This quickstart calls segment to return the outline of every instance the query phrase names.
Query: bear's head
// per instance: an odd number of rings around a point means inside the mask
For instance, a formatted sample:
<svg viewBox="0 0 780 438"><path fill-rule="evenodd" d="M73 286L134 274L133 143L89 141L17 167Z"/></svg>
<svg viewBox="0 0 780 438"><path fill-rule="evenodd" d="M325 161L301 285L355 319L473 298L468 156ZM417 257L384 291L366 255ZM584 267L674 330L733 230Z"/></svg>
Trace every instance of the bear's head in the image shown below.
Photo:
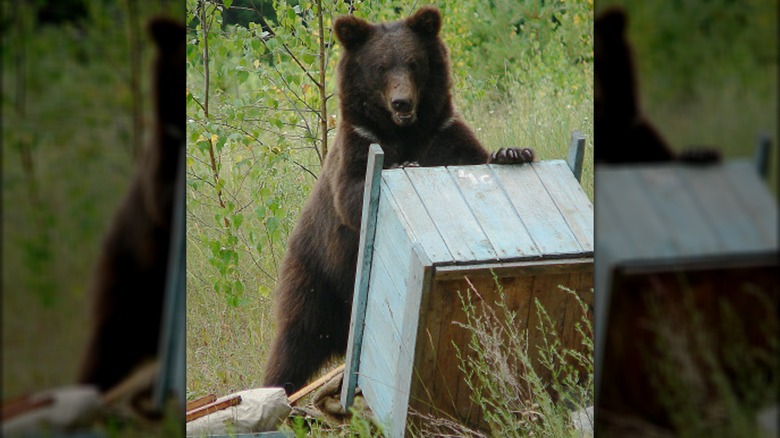
<svg viewBox="0 0 780 438"><path fill-rule="evenodd" d="M446 48L439 37L441 26L441 16L438 10L432 7L423 7L407 19L388 23L373 24L353 16L340 16L334 24L334 31L344 50L339 65L339 86L343 117L354 123L365 123L375 128L390 129L409 127L421 122L428 126L451 112L449 89L450 82Z"/></svg>
<svg viewBox="0 0 780 438"><path fill-rule="evenodd" d="M596 122L619 123L623 124L634 119L638 114L638 109L635 79L631 50L626 38L627 17L624 11L618 8L610 8L597 16L595 21L594 44L594 106Z"/></svg>
<svg viewBox="0 0 780 438"><path fill-rule="evenodd" d="M156 109L156 117L161 129L165 129L167 134L172 134L174 130L183 138L185 133L186 107L184 96L186 89L186 61L185 57L186 43L186 33L184 25L175 20L165 17L157 17L150 21L148 30L155 44L158 53L154 70L154 90Z"/></svg>

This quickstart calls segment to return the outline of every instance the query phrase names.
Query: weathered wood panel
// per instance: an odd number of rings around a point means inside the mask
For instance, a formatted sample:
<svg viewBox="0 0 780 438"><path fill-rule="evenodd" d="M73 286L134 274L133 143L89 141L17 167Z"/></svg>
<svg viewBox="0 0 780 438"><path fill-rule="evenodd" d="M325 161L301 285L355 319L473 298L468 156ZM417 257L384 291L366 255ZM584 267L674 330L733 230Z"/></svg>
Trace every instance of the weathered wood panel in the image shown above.
<svg viewBox="0 0 780 438"><path fill-rule="evenodd" d="M582 249L541 182L533 168L533 164L518 170L510 166L490 165L489 167L505 190L517 214L523 222L542 254L552 256L578 254L583 253Z"/></svg>
<svg viewBox="0 0 780 438"><path fill-rule="evenodd" d="M427 211L404 169L395 169L382 171L383 191L383 196L391 197L397 205L402 205L399 215L403 217L405 226L414 241L419 242L425 250L429 259L433 262L447 262L454 259L433 221L428 214Z"/></svg>
<svg viewBox="0 0 780 438"><path fill-rule="evenodd" d="M593 207L582 188L572 174L566 163L559 160L554 160L537 163L534 168L551 198L576 238L582 249L585 253L591 253L594 247L593 236Z"/></svg>
<svg viewBox="0 0 780 438"><path fill-rule="evenodd" d="M541 256L541 252L537 248L523 223L516 214L506 214L513 211L511 204L502 187L497 184L492 173L489 168L482 166L453 166L448 169L461 195L467 203L469 208L500 259L507 259L517 257L520 253L530 258L536 258Z"/></svg>
<svg viewBox="0 0 780 438"><path fill-rule="evenodd" d="M451 253L454 261L459 262L465 262L475 260L497 260L497 255L490 242L463 198L454 182L444 167L434 167L432 168L408 168L406 172L426 210Z"/></svg>
<svg viewBox="0 0 780 438"><path fill-rule="evenodd" d="M504 268L498 279L503 288L503 299L499 291L491 269L471 270L468 279L475 289L469 291L469 284L462 275L458 279L456 267L445 267L441 279L437 271L434 275L427 307L420 322L425 337L419 345L411 387L410 408L421 414L455 419L475 427L485 427L483 415L471 399L471 391L462 372L457 350L465 357L474 353L469 348L471 332L459 324L468 322L461 302L468 295L477 310L484 304L491 306L500 318L506 315L494 303L503 302L506 310L516 313L515 325L519 333L528 332L531 345L542 345L542 336L534 299L538 299L550 317L564 346L583 352L581 335L576 332L575 324L582 322L583 315L575 297L557 286L562 285L576 292L591 310L593 305L592 259L570 261L577 268L570 272L565 272L570 260L557 260L555 266L529 271L525 269L531 262L510 269ZM534 369L545 379L552 377L550 371L538 366ZM521 370L521 364L510 364L510 369ZM531 352L531 357L538 362L538 352ZM586 315L592 321L592 311ZM411 418L419 422L421 418Z"/></svg>

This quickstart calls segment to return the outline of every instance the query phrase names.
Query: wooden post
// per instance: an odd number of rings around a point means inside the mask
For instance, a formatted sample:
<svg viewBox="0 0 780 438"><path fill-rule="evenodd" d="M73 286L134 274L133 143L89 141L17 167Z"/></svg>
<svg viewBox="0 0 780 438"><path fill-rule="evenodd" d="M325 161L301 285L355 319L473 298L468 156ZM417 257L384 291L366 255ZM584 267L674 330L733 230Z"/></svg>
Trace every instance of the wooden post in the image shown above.
<svg viewBox="0 0 780 438"><path fill-rule="evenodd" d="M372 257L380 189L380 178L383 165L384 154L379 144L371 144L368 158L362 212L358 255L349 335L341 397L342 408L347 412L354 399L362 340Z"/></svg>
<svg viewBox="0 0 780 438"><path fill-rule="evenodd" d="M585 137L581 132L574 130L571 134L571 138L569 151L567 159L567 162L578 182L581 180L582 169L584 157Z"/></svg>
<svg viewBox="0 0 780 438"><path fill-rule="evenodd" d="M158 380L153 389L153 407L162 411L166 397L171 396L175 398L179 408L184 408L186 404L185 359L185 347L186 341L184 316L186 279L185 260L186 245L185 236L185 213L186 209L185 188L185 147L182 147L179 159L174 199L171 239L169 250L161 333L158 350L160 364Z"/></svg>
<svg viewBox="0 0 780 438"><path fill-rule="evenodd" d="M758 174L759 174L761 178L766 179L769 171L769 161L771 149L771 140L769 136L765 131L759 135L758 144L757 144L754 158Z"/></svg>

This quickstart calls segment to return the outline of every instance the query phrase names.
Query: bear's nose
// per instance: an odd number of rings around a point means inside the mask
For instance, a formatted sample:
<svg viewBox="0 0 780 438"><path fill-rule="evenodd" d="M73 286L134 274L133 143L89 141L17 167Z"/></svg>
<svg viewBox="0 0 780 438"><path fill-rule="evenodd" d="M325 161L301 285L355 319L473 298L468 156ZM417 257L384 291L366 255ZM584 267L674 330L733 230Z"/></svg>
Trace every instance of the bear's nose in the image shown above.
<svg viewBox="0 0 780 438"><path fill-rule="evenodd" d="M393 99L391 103L394 110L401 113L407 113L411 111L411 102L406 99Z"/></svg>

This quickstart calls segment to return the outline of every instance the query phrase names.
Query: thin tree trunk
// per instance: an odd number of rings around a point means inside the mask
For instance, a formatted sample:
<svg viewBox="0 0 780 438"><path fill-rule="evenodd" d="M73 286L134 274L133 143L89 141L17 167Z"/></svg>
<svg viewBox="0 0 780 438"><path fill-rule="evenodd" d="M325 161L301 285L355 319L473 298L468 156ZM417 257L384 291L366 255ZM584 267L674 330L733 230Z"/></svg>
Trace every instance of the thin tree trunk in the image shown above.
<svg viewBox="0 0 780 438"><path fill-rule="evenodd" d="M203 106L204 112L204 118L209 120L209 92L210 84L209 61L208 36L210 25L207 21L206 12L206 6L205 1L201 0L200 6L201 26L203 33L204 50L203 52L205 93ZM215 158L214 147L213 141L211 136L207 139L209 146L210 163L213 176L219 204L223 210L226 208L222 197L222 191L219 182L219 176ZM227 217L223 217L224 224L226 228L230 228L230 223Z"/></svg>
<svg viewBox="0 0 780 438"><path fill-rule="evenodd" d="M328 146L328 126L327 103L325 68L325 30L323 24L323 19L322 0L317 0L318 12L319 40L319 50L320 72L319 88L321 103L320 115L322 160L327 156Z"/></svg>
<svg viewBox="0 0 780 438"><path fill-rule="evenodd" d="M36 208L40 205L40 201L35 173L35 167L31 149L33 141L32 135L26 122L27 115L26 94L26 79L27 69L26 46L27 34L33 12L28 7L27 2L13 2L12 16L15 17L17 35L14 51L15 85L15 110L18 123L23 127L24 133L19 142L19 149L21 165L27 181L28 195L32 206Z"/></svg>

